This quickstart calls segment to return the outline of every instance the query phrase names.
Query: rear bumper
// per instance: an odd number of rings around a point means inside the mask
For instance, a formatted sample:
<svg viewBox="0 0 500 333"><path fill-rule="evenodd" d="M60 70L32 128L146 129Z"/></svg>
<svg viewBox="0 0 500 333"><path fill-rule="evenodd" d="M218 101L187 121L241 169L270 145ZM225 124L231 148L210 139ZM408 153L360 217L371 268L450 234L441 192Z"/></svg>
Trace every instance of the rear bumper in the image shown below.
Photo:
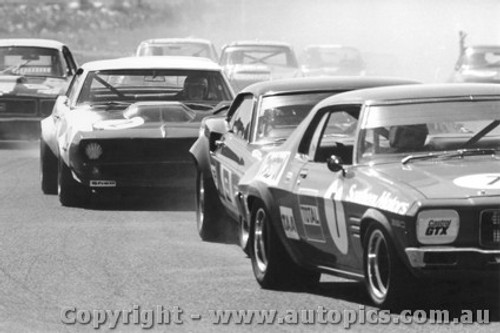
<svg viewBox="0 0 500 333"><path fill-rule="evenodd" d="M497 277L500 273L500 250L494 249L490 250L475 248L433 247L425 247L421 248L410 248L404 249L411 267L417 275L424 275L430 277L462 278L467 277L481 277L486 276Z"/></svg>

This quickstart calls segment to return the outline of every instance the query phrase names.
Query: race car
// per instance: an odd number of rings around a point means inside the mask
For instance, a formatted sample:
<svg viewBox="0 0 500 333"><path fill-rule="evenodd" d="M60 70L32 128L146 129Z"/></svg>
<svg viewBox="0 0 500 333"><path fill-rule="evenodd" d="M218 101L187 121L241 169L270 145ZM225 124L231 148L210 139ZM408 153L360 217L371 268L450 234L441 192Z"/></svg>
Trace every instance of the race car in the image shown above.
<svg viewBox="0 0 500 333"><path fill-rule="evenodd" d="M465 37L467 36L464 32L460 32L460 54L451 77L451 82L460 83L466 82L483 83L500 83L500 45L465 45Z"/></svg>
<svg viewBox="0 0 500 333"><path fill-rule="evenodd" d="M61 42L43 39L0 39L0 140L38 140L40 136L40 120L51 113L57 96L64 93L71 78L77 70L77 65L69 48Z"/></svg>
<svg viewBox="0 0 500 333"><path fill-rule="evenodd" d="M186 57L132 57L86 63L78 70L65 95L59 97L50 116L42 120L42 136L40 144L41 172L41 190L47 194L58 194L61 204L67 206L81 206L87 203L92 192L111 190L126 190L130 188L190 188L194 182L195 170L188 150L196 139L202 118L209 115L221 102L233 100L233 93L219 66L209 59Z"/></svg>
<svg viewBox="0 0 500 333"><path fill-rule="evenodd" d="M211 41L205 39L193 38L157 38L155 39L149 39L141 42L137 48L136 53L137 56L159 56L163 55L176 56L181 56L204 57L210 59L217 63L219 59L217 51L215 47Z"/></svg>
<svg viewBox="0 0 500 333"><path fill-rule="evenodd" d="M364 281L369 295L375 305L384 308L411 304L412 294L420 291L417 283L427 278L456 279L463 278L480 279L495 291L500 271L500 87L492 84L426 84L364 89L336 95L319 102L286 141L252 166L239 181L234 197L242 217L250 222L250 255L255 278L263 288L277 289L315 285L323 273Z"/></svg>
<svg viewBox="0 0 500 333"><path fill-rule="evenodd" d="M309 45L304 49L302 69L305 76L323 76L327 75L346 76L362 76L366 74L366 66L359 50L353 47L341 45L320 44L316 45Z"/></svg>
<svg viewBox="0 0 500 333"><path fill-rule="evenodd" d="M297 61L295 53L291 45L282 42L268 41L238 41L223 46L219 62L228 78L234 90L238 92L247 86L254 83L263 81L298 77L302 77L303 74Z"/></svg>
<svg viewBox="0 0 500 333"><path fill-rule="evenodd" d="M409 80L392 78L316 77L268 81L254 84L246 88L238 94L224 117L216 116L205 118L201 126L199 137L190 150L196 162L198 172L197 181L197 225L199 234L203 240L216 240L227 231L228 223L236 222L239 229L240 246L247 252L248 236L248 220L241 219L235 197L238 181L255 162L262 160L268 151L280 145L306 116L317 102L334 94L356 89L388 85L417 83Z"/></svg>

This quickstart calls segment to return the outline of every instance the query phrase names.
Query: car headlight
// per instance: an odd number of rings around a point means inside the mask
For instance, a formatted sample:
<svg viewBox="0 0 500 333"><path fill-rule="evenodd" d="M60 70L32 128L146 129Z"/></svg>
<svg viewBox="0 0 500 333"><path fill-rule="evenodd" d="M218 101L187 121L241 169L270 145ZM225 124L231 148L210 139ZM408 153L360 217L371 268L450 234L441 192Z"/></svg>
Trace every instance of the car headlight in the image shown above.
<svg viewBox="0 0 500 333"><path fill-rule="evenodd" d="M86 144L85 149L85 153L90 160L96 160L102 155L103 151L102 146L95 142L90 143Z"/></svg>
<svg viewBox="0 0 500 333"><path fill-rule="evenodd" d="M448 244L453 242L457 239L460 224L459 215L455 210L426 210L420 212L417 217L417 239L422 244Z"/></svg>

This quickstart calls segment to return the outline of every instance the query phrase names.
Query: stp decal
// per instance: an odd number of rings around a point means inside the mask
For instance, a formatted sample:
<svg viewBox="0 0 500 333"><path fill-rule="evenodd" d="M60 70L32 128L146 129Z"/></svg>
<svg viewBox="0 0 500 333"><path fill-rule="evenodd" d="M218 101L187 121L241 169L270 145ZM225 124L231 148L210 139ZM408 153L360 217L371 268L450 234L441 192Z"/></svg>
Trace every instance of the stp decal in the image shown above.
<svg viewBox="0 0 500 333"><path fill-rule="evenodd" d="M325 193L324 197L325 209L325 214L330 232L334 243L340 252L344 255L348 253L348 242L347 227L343 205L340 201L343 187L337 178L329 187Z"/></svg>
<svg viewBox="0 0 500 333"><path fill-rule="evenodd" d="M491 173L489 174L478 174L465 176L454 179L454 184L461 187L476 189L500 189L500 173Z"/></svg>
<svg viewBox="0 0 500 333"><path fill-rule="evenodd" d="M292 239L299 240L299 236L297 230L295 220L293 214L293 212L291 208L287 207L279 206L280 212L281 220L286 237Z"/></svg>

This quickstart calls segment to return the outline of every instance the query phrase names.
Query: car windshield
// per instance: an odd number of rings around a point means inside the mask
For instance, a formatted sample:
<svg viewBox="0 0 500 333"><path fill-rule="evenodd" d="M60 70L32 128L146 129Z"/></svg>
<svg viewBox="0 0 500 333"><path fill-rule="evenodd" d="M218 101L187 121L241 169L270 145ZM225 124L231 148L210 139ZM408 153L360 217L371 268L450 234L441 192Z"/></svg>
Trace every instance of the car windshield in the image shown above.
<svg viewBox="0 0 500 333"><path fill-rule="evenodd" d="M469 49L465 55L464 64L472 68L477 68L500 67L500 49L493 50Z"/></svg>
<svg viewBox="0 0 500 333"><path fill-rule="evenodd" d="M256 125L255 141L258 143L273 141L279 141L288 137L297 126L308 114L314 105L321 100L338 92L310 92L306 93L300 93L285 95L263 97L257 116Z"/></svg>
<svg viewBox="0 0 500 333"><path fill-rule="evenodd" d="M213 60L217 59L213 59L209 45L202 43L186 42L182 43L159 43L143 44L139 47L138 56L159 56L163 55L174 56L182 56L205 57Z"/></svg>
<svg viewBox="0 0 500 333"><path fill-rule="evenodd" d="M500 100L493 101L454 101L383 106L373 106L368 108L360 133L358 154L360 163L395 161L410 156L438 157L449 152L469 150L483 150L494 151L500 149Z"/></svg>
<svg viewBox="0 0 500 333"><path fill-rule="evenodd" d="M296 58L290 48L278 46L260 46L237 47L233 47L226 49L221 59L221 65L265 65L273 67L291 67L295 68L298 67Z"/></svg>
<svg viewBox="0 0 500 333"><path fill-rule="evenodd" d="M62 77L66 74L63 69L62 59L58 50L50 48L32 47L9 46L7 47L0 47L0 75L7 75L37 76L46 77Z"/></svg>
<svg viewBox="0 0 500 333"><path fill-rule="evenodd" d="M361 57L359 51L353 48L345 47L332 47L328 48L311 48L306 51L307 56L306 62L308 66L313 68L328 67L360 67L362 64Z"/></svg>
<svg viewBox="0 0 500 333"><path fill-rule="evenodd" d="M181 101L194 109L209 110L223 100L231 100L230 91L220 72L216 71L176 70L155 69L135 70L128 70L106 70L90 72L84 82L77 100L77 104L87 104L132 103L143 101Z"/></svg>

